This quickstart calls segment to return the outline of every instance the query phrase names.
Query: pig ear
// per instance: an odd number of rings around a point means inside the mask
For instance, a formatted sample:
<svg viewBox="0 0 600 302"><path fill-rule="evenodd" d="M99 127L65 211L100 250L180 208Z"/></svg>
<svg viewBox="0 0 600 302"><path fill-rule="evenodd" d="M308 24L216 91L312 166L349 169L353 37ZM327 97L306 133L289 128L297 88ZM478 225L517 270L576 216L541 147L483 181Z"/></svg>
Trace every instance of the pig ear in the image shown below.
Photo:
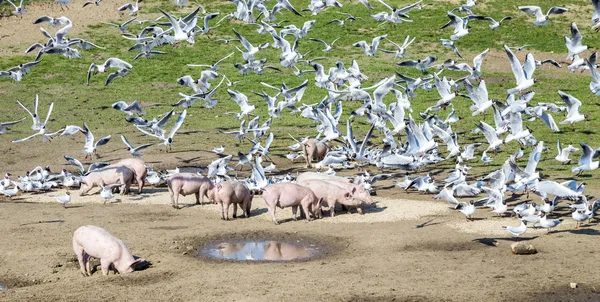
<svg viewBox="0 0 600 302"><path fill-rule="evenodd" d="M133 270L135 270L135 266L139 263L141 263L147 261L143 258L139 258L135 260L129 265Z"/></svg>

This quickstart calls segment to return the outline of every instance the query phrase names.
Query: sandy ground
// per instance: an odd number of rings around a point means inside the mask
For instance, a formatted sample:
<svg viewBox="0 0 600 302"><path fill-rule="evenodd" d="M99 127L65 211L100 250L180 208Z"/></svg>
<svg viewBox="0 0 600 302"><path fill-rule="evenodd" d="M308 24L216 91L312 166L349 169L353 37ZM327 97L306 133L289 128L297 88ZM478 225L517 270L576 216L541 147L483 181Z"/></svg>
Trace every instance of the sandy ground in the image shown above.
<svg viewBox="0 0 600 302"><path fill-rule="evenodd" d="M512 256L509 245L514 241L501 230L501 225L516 224L513 218L494 218L483 210L477 211L475 222L466 222L461 214L450 210L444 202L430 200L430 196L402 193L397 189L381 191L376 205L365 209L365 215L341 213L335 217L312 221L291 221L291 209L278 210L277 217L282 223L276 227L271 221L261 197L254 198L251 218L220 221L218 205L193 206L193 195L182 200L190 206L178 211L170 207L166 188L147 188L141 195L119 196L104 206L98 195L80 197L76 194L66 210L52 199L63 190L34 195L24 194L15 199L0 202L0 281L9 288L0 292L0 301L39 301L58 300L81 301L119 300L142 301L154 300L185 301L259 301L270 300L291 301L300 298L323 301L463 301L467 299L501 301L538 301L542 299L569 301L589 301L599 297L596 291L600 286L593 264L599 259L596 253L600 244L593 236L600 234L596 223L574 231L574 224L568 217L555 233L545 236L545 231L529 229L524 239L535 245L540 253L529 256ZM103 226L125 241L135 255L145 258L153 264L150 268L127 275L118 275L82 277L71 248L71 233L78 227L87 224ZM210 242L245 238L293 240L301 239L324 248L326 253L312 260L283 263L237 263L196 257L197 251ZM569 282L578 282L578 289L570 289Z"/></svg>
<svg viewBox="0 0 600 302"><path fill-rule="evenodd" d="M600 300L600 280L595 269L598 258L600 226L595 222L576 230L567 210L561 208L558 214L566 220L553 234L548 235L542 230L529 229L523 239L537 247L538 255L516 256L509 251L512 240L500 226L518 224L515 218L495 218L484 210L477 210L475 222L466 222L462 214L448 209L447 203L431 200L431 195L408 194L388 184L380 183L375 205L365 208L365 215L345 213L315 221L291 221L291 209L278 210L277 217L282 223L276 227L271 221L262 198L254 198L251 218L221 221L217 205L193 206L193 196L183 198L190 206L180 210L171 209L167 188L147 188L142 195L119 196L105 206L97 195L75 198L65 210L53 198L64 193L60 190L36 195L24 194L12 200L0 199L0 289L0 301L291 301L303 300L322 301L541 301L583 301ZM150 268L127 275L118 275L82 277L71 247L71 237L74 230L88 224L102 226L123 240L134 254L152 262ZM211 242L243 239L304 240L322 248L325 253L311 260L282 263L241 263L211 260L197 255L197 251ZM19 175L39 164L50 164L54 172L66 167L64 159L56 154L81 154L81 138L65 138L66 144L52 144L32 151L28 145L0 146L1 171ZM74 22L73 35L83 32L87 26L106 19L123 20L115 10L119 3L106 1L99 7L85 7L96 14L80 14L84 10L79 3L63 13L57 4L30 5L24 18L28 24L41 15L67 16ZM166 155L161 151L149 151L143 159L157 169L191 166L204 166L214 159L214 155L193 147ZM31 24L16 31L3 31L0 40L5 47L0 48L0 55L20 54L33 41L42 41L39 26ZM122 148L111 147L103 150L103 161L113 161L128 156ZM286 159L274 157L280 170L302 171L300 162L291 166ZM18 17L0 18L0 28L12 28L21 22ZM489 53L488 60L504 59L504 53ZM578 283L578 289L569 288L570 282ZM487 64L485 68L495 71L495 64ZM283 155L283 150L272 150ZM598 190L590 187L591 194ZM509 65L502 65L503 72Z"/></svg>

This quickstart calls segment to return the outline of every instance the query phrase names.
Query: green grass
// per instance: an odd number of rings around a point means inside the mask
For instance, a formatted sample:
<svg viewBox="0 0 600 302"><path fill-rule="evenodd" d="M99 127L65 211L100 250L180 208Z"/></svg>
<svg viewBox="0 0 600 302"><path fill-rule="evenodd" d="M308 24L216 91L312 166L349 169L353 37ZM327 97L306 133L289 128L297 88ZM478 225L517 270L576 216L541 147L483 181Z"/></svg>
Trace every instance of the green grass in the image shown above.
<svg viewBox="0 0 600 302"><path fill-rule="evenodd" d="M308 78L310 84L302 102L307 104L319 102L327 92L315 87L312 73L300 78L293 75L293 70L286 69L279 73L268 69L262 77L254 74L242 76L233 68L233 63L243 61L234 44L223 45L210 40L217 38L233 38L233 27L255 45L273 40L270 36L257 34L254 26L236 22L224 22L206 36L197 36L195 45L176 48L165 46L158 48L170 54L132 61L136 53L126 51L133 43L122 38L116 29L92 24L81 37L106 48L81 51L83 58L70 60L62 56L43 55L43 61L19 82L0 78L1 121L14 120L25 116L25 112L15 104L17 99L31 105L35 93L40 95L42 116L51 100L55 102L50 130L71 124L80 124L85 120L98 136L102 134L127 134L136 144L152 140L140 135L134 127L126 122L123 114L109 107L118 100L132 101L137 100L154 105L146 108L148 118L167 112L179 98L177 92L192 93L190 88L177 86L176 79L187 74L197 77L202 69L186 67L188 63L209 64L234 51L234 56L221 64L220 74L226 74L232 81L245 80L233 88L248 95L263 123L268 118L266 106L262 98L255 96L252 91L274 92L258 83L266 82L276 86L284 82L289 86L296 86ZM387 33L389 39L401 43L406 35L417 36L416 42L408 49L408 59L417 59L436 54L439 62L456 57L452 52L441 47L440 38L449 38L453 29L439 29L448 19L445 13L455 6L443 1L427 6L422 10L409 13L414 22L395 25L377 23L368 15L386 10L374 0L375 11L369 11L359 3L343 1L344 8L329 8L315 17L305 12L305 17L299 17L285 11L277 16L278 20L289 20L298 27L308 20L318 20L307 36L330 41L340 36L332 53L323 54L321 44L302 39L299 45L300 53L312 52L307 57L326 56L327 60L319 62L328 69L339 59L349 66L352 59L357 60L363 73L369 77L365 87L397 72L413 76L421 75L417 70L397 66L389 56L380 52L374 57L365 57L360 49L351 47L352 43ZM514 17L495 31L489 30L487 22L471 22L472 32L455 43L469 64L473 57L487 48L492 51L482 67L490 96L504 101L506 89L515 85L503 47L534 43L530 50L538 60L555 54L566 58L563 36L570 34L570 21L577 21L586 45L596 48L595 34L590 28L590 18L593 8L587 1L545 1L542 8L545 12L551 5L566 5L574 12L552 17L548 25L540 27L530 24L535 18L517 10L520 1L494 0L475 6L474 13L492 16L498 20L507 14ZM556 139L577 144L582 141L594 147L600 146L600 140L596 135L600 114L597 99L588 89L590 74L572 74L544 66L535 72L539 82L532 89L537 93L532 102L562 102L556 92L560 89L577 97L583 102L582 111L593 116L590 120L576 124L574 132L564 125L561 133L553 133L540 121L526 122L538 139L545 141L550 149L539 166L548 174L570 174L569 167L554 162ZM228 153L247 152L251 146L247 143L234 145L233 136L220 135L216 129L237 129L240 123L231 116L214 118L227 111L238 110L237 104L230 98L224 86L216 93L220 103L213 109L204 109L201 100L188 111L188 116L173 145L173 149L192 151L199 147L207 149L224 144ZM297 136L315 135L313 122L284 112L282 118L273 120L272 129L276 137L274 151L280 154L288 153L283 148L291 143L287 133ZM107 74L98 74L87 87L84 78L91 62L101 63L112 55L133 63L134 73L115 81L107 87L103 86ZM481 135L468 133L482 117L471 117L468 100L457 97L454 101L458 114L464 120L452 126L460 135L459 144L485 140ZM417 97L412 100L414 118L420 122L419 114L438 100L437 92L419 90ZM1 151L11 148L10 140L26 136L31 132L28 120L2 136ZM229 1L200 1L209 12L220 11L222 16L236 9ZM155 3L143 3L142 11L155 13L158 5L179 16L189 12L190 7L179 13L171 2L162 1ZM366 19L342 26L324 24L332 19L343 17L339 12L347 12ZM32 59L33 55L0 58L0 71ZM258 53L257 59L268 58L267 64L279 67L279 50L268 48ZM519 149L517 143L511 143L498 153L492 166L499 166L509 154ZM345 102L340 130L345 133L345 120L351 111L359 106L359 102ZM361 118L354 122L355 136L360 138L368 129L368 124ZM297 9L305 8L308 1L291 1ZM446 77L461 77L464 73L443 71ZM131 31L135 33L145 25L132 24ZM553 114L557 123L564 119L563 114ZM405 1L388 1L394 5L401 6ZM147 153L163 152L153 146ZM394 101L391 94L384 99L386 103ZM311 69L306 64L298 63L302 69ZM3 160L18 161L8 155ZM442 119L449 112L439 112ZM472 161L473 166L482 166L479 162ZM41 36L31 43L43 41ZM381 48L391 48L383 42ZM453 166L450 162L439 167ZM38 143L25 142L33 147ZM380 135L373 143L380 143ZM487 121L492 124L490 113ZM8 8L3 4L1 12ZM121 142L113 141L113 147ZM150 19L143 15L139 19Z"/></svg>

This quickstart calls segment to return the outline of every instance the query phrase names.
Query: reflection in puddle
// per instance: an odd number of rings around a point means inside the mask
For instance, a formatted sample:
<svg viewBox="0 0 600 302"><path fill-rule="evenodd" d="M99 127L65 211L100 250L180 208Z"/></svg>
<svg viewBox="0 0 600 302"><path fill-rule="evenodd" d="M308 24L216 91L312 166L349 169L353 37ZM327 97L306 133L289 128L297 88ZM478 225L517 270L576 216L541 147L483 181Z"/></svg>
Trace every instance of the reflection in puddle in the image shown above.
<svg viewBox="0 0 600 302"><path fill-rule="evenodd" d="M0 284L0 291L6 290L7 288L7 286L3 284Z"/></svg>
<svg viewBox="0 0 600 302"><path fill-rule="evenodd" d="M288 261L293 260L306 259L317 255L319 251L317 247L312 245L304 246L300 244L296 244L273 241L247 241L245 242L224 242L209 246L201 251L202 254L215 258L222 259L242 261Z"/></svg>

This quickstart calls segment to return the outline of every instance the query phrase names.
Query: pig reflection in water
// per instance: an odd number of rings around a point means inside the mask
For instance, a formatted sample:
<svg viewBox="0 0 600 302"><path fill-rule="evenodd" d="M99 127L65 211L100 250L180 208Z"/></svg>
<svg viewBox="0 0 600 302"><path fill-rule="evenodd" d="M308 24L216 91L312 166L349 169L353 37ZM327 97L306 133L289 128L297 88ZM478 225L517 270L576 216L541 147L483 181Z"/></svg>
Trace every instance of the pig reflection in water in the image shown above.
<svg viewBox="0 0 600 302"><path fill-rule="evenodd" d="M270 241L266 241L262 242L232 243L220 243L216 248L208 250L208 255L218 258L234 260L251 260L286 261L307 258L311 256L310 252L307 248L299 247L293 244Z"/></svg>

